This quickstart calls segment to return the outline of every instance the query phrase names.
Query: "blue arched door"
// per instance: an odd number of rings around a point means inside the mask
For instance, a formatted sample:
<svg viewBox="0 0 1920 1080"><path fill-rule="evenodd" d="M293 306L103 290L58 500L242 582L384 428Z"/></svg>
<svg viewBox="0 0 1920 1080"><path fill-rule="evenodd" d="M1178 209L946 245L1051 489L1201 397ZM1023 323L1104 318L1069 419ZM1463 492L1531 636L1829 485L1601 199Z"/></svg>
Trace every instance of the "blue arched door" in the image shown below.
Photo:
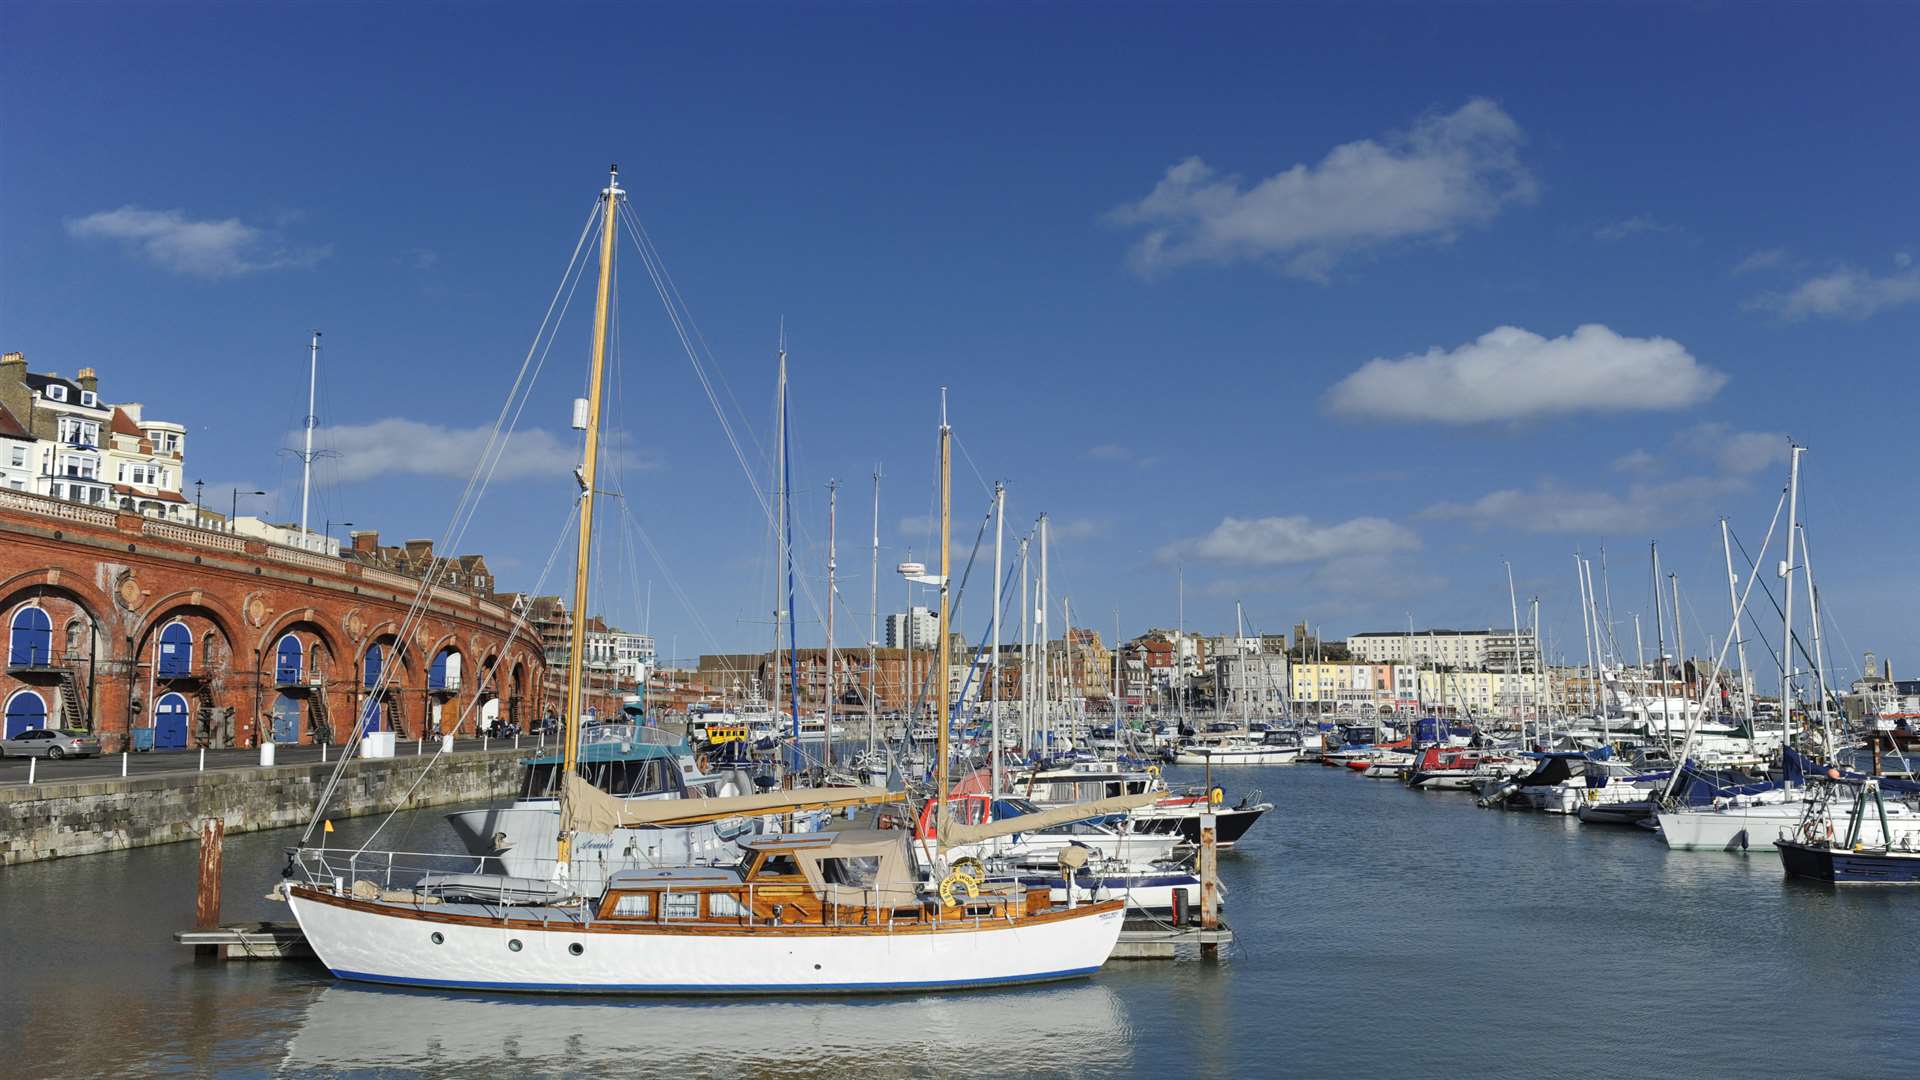
<svg viewBox="0 0 1920 1080"><path fill-rule="evenodd" d="M12 738L25 731L46 726L48 713L45 700L36 692L22 689L6 701L4 728L6 738Z"/></svg>
<svg viewBox="0 0 1920 1080"><path fill-rule="evenodd" d="M191 671L193 646L192 635L185 623L176 621L167 625L161 632L158 653L158 674L163 677L188 675Z"/></svg>
<svg viewBox="0 0 1920 1080"><path fill-rule="evenodd" d="M283 686L302 682L303 650L301 642L296 636L289 634L281 638L276 649L275 672L275 682Z"/></svg>
<svg viewBox="0 0 1920 1080"><path fill-rule="evenodd" d="M300 699L292 694L282 693L276 696L272 711L272 741L276 743L298 743L302 710Z"/></svg>
<svg viewBox="0 0 1920 1080"><path fill-rule="evenodd" d="M179 693L169 693L160 697L154 711L154 746L155 750L184 749L187 744L187 720L188 708L186 699Z"/></svg>
<svg viewBox="0 0 1920 1080"><path fill-rule="evenodd" d="M368 690L376 687L381 679L384 663L384 649L380 644L374 643L367 648L363 661L363 684Z"/></svg>
<svg viewBox="0 0 1920 1080"><path fill-rule="evenodd" d="M385 726L387 707L382 698L376 697L370 697L364 704L362 714L362 722L363 730L370 733L382 730Z"/></svg>
<svg viewBox="0 0 1920 1080"><path fill-rule="evenodd" d="M26 606L15 612L10 625L9 664L13 666L51 666L51 620L47 613L38 607Z"/></svg>

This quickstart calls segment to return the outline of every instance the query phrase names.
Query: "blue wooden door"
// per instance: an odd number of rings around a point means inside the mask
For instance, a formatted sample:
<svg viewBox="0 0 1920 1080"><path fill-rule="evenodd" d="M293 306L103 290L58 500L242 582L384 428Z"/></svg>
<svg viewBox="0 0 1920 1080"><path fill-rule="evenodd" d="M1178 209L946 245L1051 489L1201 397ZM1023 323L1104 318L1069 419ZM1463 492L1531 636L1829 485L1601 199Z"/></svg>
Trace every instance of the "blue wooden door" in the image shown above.
<svg viewBox="0 0 1920 1080"><path fill-rule="evenodd" d="M24 690L13 695L6 703L4 729L6 738L12 738L27 730L46 727L47 709L44 699L37 692Z"/></svg>
<svg viewBox="0 0 1920 1080"><path fill-rule="evenodd" d="M289 685L301 682L303 655L303 648L299 639L293 635L289 634L280 639L276 649L275 680L278 685Z"/></svg>
<svg viewBox="0 0 1920 1080"><path fill-rule="evenodd" d="M162 696L156 706L154 716L154 746L155 750L184 749L187 744L187 700L181 695L174 692Z"/></svg>
<svg viewBox="0 0 1920 1080"><path fill-rule="evenodd" d="M290 694L284 693L277 695L273 708L272 741L276 743L297 743L299 739L300 723L302 712L300 699Z"/></svg>
<svg viewBox="0 0 1920 1080"><path fill-rule="evenodd" d="M193 644L191 634L185 624L177 622L168 624L162 631L159 644L158 674L163 677L188 675L191 671Z"/></svg>
<svg viewBox="0 0 1920 1080"><path fill-rule="evenodd" d="M364 703L362 721L363 731L369 733L382 730L384 726L385 714L385 707L383 701L379 698L370 698Z"/></svg>
<svg viewBox="0 0 1920 1080"><path fill-rule="evenodd" d="M29 666L38 667L51 666L51 621L46 612L36 607L24 607L15 613L10 626L9 664L13 666Z"/></svg>

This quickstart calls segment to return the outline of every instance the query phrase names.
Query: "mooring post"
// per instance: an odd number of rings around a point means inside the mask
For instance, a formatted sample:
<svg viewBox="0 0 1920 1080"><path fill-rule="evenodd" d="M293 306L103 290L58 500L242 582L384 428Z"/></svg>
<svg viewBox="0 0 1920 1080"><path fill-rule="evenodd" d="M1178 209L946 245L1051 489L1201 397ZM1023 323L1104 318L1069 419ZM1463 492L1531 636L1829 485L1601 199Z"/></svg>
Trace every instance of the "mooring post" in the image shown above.
<svg viewBox="0 0 1920 1080"><path fill-rule="evenodd" d="M1199 875L1201 882L1201 925L1204 932L1218 929L1218 884L1216 815L1210 812L1200 815ZM1201 953L1203 960L1218 960L1218 945L1210 940L1202 942Z"/></svg>
<svg viewBox="0 0 1920 1080"><path fill-rule="evenodd" d="M121 757L121 777L124 778L128 775L128 756L127 752L123 750Z"/></svg>
<svg viewBox="0 0 1920 1080"><path fill-rule="evenodd" d="M27 780L28 785L32 785L36 783L37 757L29 757L29 774Z"/></svg>
<svg viewBox="0 0 1920 1080"><path fill-rule="evenodd" d="M203 820L196 892L196 929L207 930L218 929L220 921L221 898L222 858L224 823L219 817ZM216 954L218 946L198 946L196 950L197 955L211 956Z"/></svg>
<svg viewBox="0 0 1920 1080"><path fill-rule="evenodd" d="M203 746L199 751L199 758L198 771L204 771L205 767L205 749Z"/></svg>

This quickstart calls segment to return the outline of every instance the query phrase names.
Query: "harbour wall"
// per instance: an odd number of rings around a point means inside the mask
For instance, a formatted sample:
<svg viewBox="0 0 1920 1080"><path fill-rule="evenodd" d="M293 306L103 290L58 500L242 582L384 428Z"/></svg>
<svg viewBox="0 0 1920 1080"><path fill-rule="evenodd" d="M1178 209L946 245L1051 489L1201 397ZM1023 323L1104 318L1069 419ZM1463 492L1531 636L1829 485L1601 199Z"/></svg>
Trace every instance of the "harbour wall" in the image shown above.
<svg viewBox="0 0 1920 1080"><path fill-rule="evenodd" d="M170 776L49 783L0 789L0 866L197 839L203 819L221 818L228 834L306 824L336 763L227 769ZM416 807L484 800L517 791L524 752L508 749L442 756L421 779L421 758L361 759L349 762L328 810L330 818L386 813L405 801Z"/></svg>

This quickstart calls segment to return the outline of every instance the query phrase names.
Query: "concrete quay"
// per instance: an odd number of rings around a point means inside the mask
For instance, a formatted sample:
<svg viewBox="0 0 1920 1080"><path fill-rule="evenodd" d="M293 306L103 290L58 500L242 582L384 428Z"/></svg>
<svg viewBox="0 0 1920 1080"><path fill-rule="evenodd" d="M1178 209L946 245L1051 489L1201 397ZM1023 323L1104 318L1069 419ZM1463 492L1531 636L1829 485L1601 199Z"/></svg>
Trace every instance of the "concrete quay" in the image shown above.
<svg viewBox="0 0 1920 1080"><path fill-rule="evenodd" d="M300 761L259 768L257 751L208 751L208 769L199 771L197 752L132 755L125 779L119 775L120 757L34 762L35 783L25 784L27 762L10 758L0 765L0 866L198 839L202 821L218 817L229 834L305 824L338 761L320 762L318 751L302 748ZM425 806L485 800L514 792L520 781L520 761L536 750L530 742L518 749L496 742L483 751L478 740L466 740L464 749L442 756L421 780L421 771L433 754L433 743L417 756L409 743L392 759L357 759L350 762L329 807L329 817L345 817L384 813L402 804Z"/></svg>

